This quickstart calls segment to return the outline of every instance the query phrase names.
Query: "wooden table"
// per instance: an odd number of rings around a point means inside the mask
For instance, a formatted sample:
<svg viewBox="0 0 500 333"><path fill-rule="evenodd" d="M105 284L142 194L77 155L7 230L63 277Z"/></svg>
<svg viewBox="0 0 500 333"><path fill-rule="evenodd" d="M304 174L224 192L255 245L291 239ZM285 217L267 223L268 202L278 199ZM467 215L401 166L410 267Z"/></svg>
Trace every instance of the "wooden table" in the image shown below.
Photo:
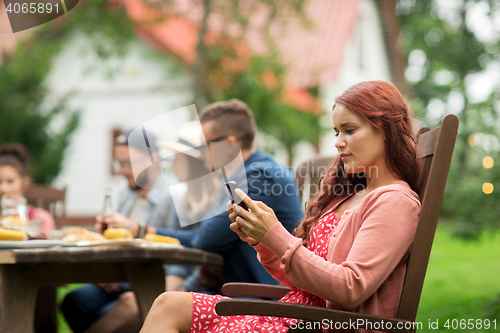
<svg viewBox="0 0 500 333"><path fill-rule="evenodd" d="M21 333L32 333L35 303L39 285L48 284L116 282L129 282L136 295L141 317L144 320L153 302L158 295L165 291L165 280L162 264L173 264L194 265L198 264L213 265L223 265L223 260L220 255L190 248L170 248L126 246L98 246L94 247L62 247L43 249L17 249L0 251L0 333L12 332Z"/></svg>

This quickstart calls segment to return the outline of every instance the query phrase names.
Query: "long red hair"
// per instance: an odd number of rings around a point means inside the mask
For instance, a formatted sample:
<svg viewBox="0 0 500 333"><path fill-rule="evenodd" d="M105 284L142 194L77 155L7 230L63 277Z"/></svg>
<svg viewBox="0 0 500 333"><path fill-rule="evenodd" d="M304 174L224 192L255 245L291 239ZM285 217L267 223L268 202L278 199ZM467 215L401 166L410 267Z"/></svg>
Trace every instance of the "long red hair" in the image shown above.
<svg viewBox="0 0 500 333"><path fill-rule="evenodd" d="M416 192L420 171L416 155L416 143L414 138L412 120L406 104L398 90L390 83L383 81L368 81L359 83L346 90L341 96L337 98L334 107L338 104L342 104L355 113L376 129L384 132L385 140L386 163L389 169L396 177L407 182L412 189ZM345 172L343 163L339 156L330 166L319 182L320 189L319 196L308 202L305 217L294 233L303 240L303 245L307 244L311 229L328 205L341 200L352 194L356 193L359 188L366 188L366 177L364 173L350 174Z"/></svg>

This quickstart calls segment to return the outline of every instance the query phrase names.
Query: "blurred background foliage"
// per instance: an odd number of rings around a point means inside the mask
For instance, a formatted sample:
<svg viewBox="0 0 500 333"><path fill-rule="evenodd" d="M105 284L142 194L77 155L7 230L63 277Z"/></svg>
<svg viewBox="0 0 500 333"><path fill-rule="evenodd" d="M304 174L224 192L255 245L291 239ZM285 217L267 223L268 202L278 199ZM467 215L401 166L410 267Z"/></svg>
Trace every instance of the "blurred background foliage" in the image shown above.
<svg viewBox="0 0 500 333"><path fill-rule="evenodd" d="M280 98L284 91L283 73L284 67L277 61L264 57L254 56L250 61L250 66L246 70L236 74L233 79L233 83L227 88L219 91L213 100L226 100L232 98L237 98L246 102L253 111L259 130L276 138L287 151L288 155L288 164L293 166L295 145L303 140L316 145L325 131L320 125L319 114L298 110L295 106L288 104ZM266 79L275 82L276 86L268 88L269 82L266 86ZM274 147L266 147L268 151L272 151Z"/></svg>
<svg viewBox="0 0 500 333"><path fill-rule="evenodd" d="M412 84L414 97L412 105L419 119L431 128L436 127L444 115L450 113L456 114L460 120L460 126L443 204L442 215L459 222L455 224L455 233L465 238L477 238L482 230L500 227L500 166L497 162L500 145L498 138L500 126L500 60L499 53L500 27L497 23L500 16L500 0L481 1L471 0L444 1L440 0L398 0L397 10L401 23L401 32L398 45L408 54L407 80Z"/></svg>
<svg viewBox="0 0 500 333"><path fill-rule="evenodd" d="M309 110L299 110L296 106L285 102L283 96L286 90L285 77L286 68L280 58L268 30L273 23L281 24L292 18L298 19L304 26L308 24L302 12L306 0L256 0L251 2L203 0L203 16L198 34L197 57L196 61L190 68L194 82L195 102L199 112L206 104L216 101L237 98L246 102L254 113L259 131L275 138L277 142L287 153L289 166L293 166L295 146L302 141L317 145L325 131L320 125L320 115ZM265 54L254 55L245 44L244 38L249 29L249 17L264 6L268 9L262 31L267 50ZM222 33L213 40L207 34L208 16L216 14L223 27L221 31L233 31L231 35ZM266 151L272 152L278 148L275 142L264 147Z"/></svg>
<svg viewBox="0 0 500 333"><path fill-rule="evenodd" d="M51 43L51 38L43 35L42 38L18 45L13 54L9 55L4 53L0 67L0 114L1 120L0 125L0 143L19 142L26 146L30 154L32 179L36 183L50 183L55 176L60 172L61 164L70 135L78 125L78 114L74 112L68 112L65 98L50 106L44 104L46 90L43 82L50 69L51 61L53 57L59 49L59 43ZM64 118L64 124L60 124L57 128L51 127L57 118Z"/></svg>

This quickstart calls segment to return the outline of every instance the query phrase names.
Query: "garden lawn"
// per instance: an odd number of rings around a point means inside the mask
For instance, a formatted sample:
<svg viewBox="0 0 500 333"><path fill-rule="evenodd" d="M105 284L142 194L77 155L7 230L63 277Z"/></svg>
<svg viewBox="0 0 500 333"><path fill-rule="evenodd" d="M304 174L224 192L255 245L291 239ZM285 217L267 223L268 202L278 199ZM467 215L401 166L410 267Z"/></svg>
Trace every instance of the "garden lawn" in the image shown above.
<svg viewBox="0 0 500 333"><path fill-rule="evenodd" d="M500 317L498 309L498 303L494 305L493 300L500 297L500 232L484 233L478 241L467 241L454 237L449 230L443 227L438 227L435 237L417 316L417 322L423 322L423 332L431 331L436 332L465 331L460 329L456 330L444 328L444 325L448 319L453 320L484 319L496 320L496 330L491 326L489 330L481 329L467 330L467 332L491 332L500 331ZM429 329L429 318L431 322L439 321L439 330Z"/></svg>
<svg viewBox="0 0 500 333"><path fill-rule="evenodd" d="M63 300L65 295L71 291L85 285L86 284L70 284L63 286L59 286L57 289L57 304L61 304ZM59 310L57 314L58 324L58 333L72 333L72 331L69 326L66 322L63 315L62 315Z"/></svg>

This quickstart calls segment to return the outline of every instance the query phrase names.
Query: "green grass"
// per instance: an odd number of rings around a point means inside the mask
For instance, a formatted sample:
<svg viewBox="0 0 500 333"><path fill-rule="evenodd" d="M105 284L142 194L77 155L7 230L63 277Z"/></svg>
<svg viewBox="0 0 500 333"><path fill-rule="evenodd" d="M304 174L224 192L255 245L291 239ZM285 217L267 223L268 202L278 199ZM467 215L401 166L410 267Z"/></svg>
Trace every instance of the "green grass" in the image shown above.
<svg viewBox="0 0 500 333"><path fill-rule="evenodd" d="M418 332L455 332L464 330L445 329L443 326L447 319L483 319L497 320L497 331L500 331L500 304L493 305L493 299L500 299L500 232L493 234L484 234L479 241L465 241L453 237L448 229L439 226L436 234L416 320L423 323L423 329ZM80 285L69 285L58 289L59 301L68 292ZM60 333L71 333L71 332L61 315L58 324ZM439 321L439 330L432 330L428 328L429 318L431 322ZM466 330L470 332L496 332L492 327L488 330Z"/></svg>
<svg viewBox="0 0 500 333"><path fill-rule="evenodd" d="M57 288L57 303L60 304L64 298L65 295L71 291L79 287L85 285L83 284L70 284L65 286L61 286ZM62 314L58 311L58 333L72 333L72 331L69 327L64 318Z"/></svg>
<svg viewBox="0 0 500 333"><path fill-rule="evenodd" d="M497 319L497 330L500 330L500 317L497 305L493 305L493 300L500 297L500 233L483 234L479 241L466 241L453 237L447 229L439 227L435 237L418 312L416 320L423 323L422 331L445 332L453 331L443 327L447 319L453 320L470 319ZM429 319L433 322L439 319L439 330L428 329ZM495 331L491 326L489 330L469 330L478 332Z"/></svg>

